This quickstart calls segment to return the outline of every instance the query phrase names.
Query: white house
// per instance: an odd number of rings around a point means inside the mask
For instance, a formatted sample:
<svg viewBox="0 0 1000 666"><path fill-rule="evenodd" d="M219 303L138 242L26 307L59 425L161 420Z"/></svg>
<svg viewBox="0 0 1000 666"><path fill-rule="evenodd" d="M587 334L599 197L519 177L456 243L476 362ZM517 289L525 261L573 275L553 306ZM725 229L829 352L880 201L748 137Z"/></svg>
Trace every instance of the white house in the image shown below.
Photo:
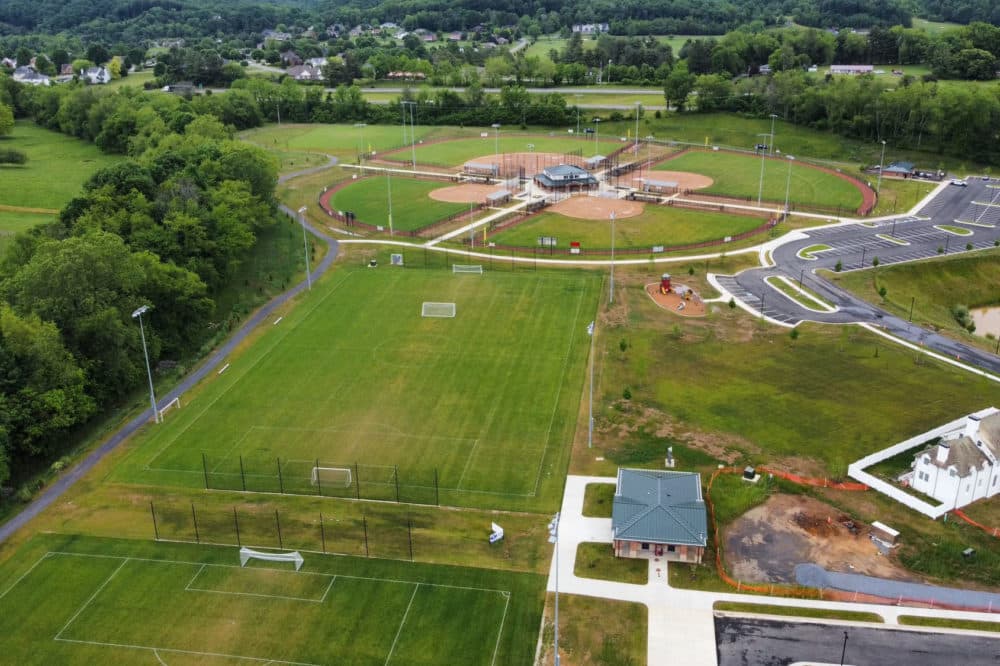
<svg viewBox="0 0 1000 666"><path fill-rule="evenodd" d="M107 67L102 66L98 67L91 67L83 70L81 78L85 80L88 84L97 85L101 85L109 83L112 78L110 73Z"/></svg>
<svg viewBox="0 0 1000 666"><path fill-rule="evenodd" d="M917 454L913 467L912 488L936 499L949 510L962 507L975 501L1000 494L1000 410L993 409L993 413L967 416L963 430L945 436L935 445Z"/></svg>
<svg viewBox="0 0 1000 666"><path fill-rule="evenodd" d="M15 69L12 77L14 81L31 85L42 85L46 86L50 85L50 80L48 76L40 73L30 66L23 66Z"/></svg>

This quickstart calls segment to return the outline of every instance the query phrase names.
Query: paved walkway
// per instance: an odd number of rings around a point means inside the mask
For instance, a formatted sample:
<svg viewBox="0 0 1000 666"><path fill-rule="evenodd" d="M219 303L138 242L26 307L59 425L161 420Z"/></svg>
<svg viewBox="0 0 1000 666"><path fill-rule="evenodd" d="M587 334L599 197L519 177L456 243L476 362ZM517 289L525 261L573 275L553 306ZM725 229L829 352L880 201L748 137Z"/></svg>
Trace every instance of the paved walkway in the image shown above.
<svg viewBox="0 0 1000 666"><path fill-rule="evenodd" d="M571 476L567 477L560 517L558 548L558 558L553 557L547 586L550 593L556 590L556 563L558 559L558 592L641 603L648 608L647 662L649 666L683 664L687 666L717 666L717 658L713 606L716 601L726 601L794 607L870 612L882 616L891 629L910 630L897 624L899 615L942 617L996 622L998 617L994 614L891 606L698 591L673 588L667 583L667 562L650 560L649 579L646 585L619 583L577 577L574 573L577 546L583 542L611 542L611 519L586 518L582 514L585 489L589 483L616 483L615 477ZM825 624L858 624L832 620L821 620ZM911 630L928 631L926 627L915 627Z"/></svg>

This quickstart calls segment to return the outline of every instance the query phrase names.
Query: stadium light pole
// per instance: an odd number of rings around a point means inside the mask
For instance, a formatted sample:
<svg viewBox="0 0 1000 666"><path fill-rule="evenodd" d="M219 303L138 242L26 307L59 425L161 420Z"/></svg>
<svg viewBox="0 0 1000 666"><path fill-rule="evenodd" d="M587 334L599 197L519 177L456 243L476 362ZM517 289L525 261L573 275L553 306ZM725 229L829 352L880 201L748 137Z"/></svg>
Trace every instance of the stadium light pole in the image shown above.
<svg viewBox="0 0 1000 666"><path fill-rule="evenodd" d="M792 169L792 162L796 159L790 155L786 155L786 159L788 160L788 169L786 181L786 188L785 205L784 209L787 217L789 211L790 195L790 180Z"/></svg>
<svg viewBox="0 0 1000 666"><path fill-rule="evenodd" d="M403 117L404 131L404 143L405 141L406 108L408 108L410 112L410 125L411 151L412 169L416 171L415 144L415 132L414 113L415 101L402 101L401 103L404 109Z"/></svg>
<svg viewBox="0 0 1000 666"><path fill-rule="evenodd" d="M500 172L499 151L499 132L501 127L501 123L494 123L490 126L495 130L495 159L497 170L497 176L499 177Z"/></svg>
<svg viewBox="0 0 1000 666"><path fill-rule="evenodd" d="M599 136L599 124L600 120L599 116L594 118L595 128L595 155L599 154L598 150Z"/></svg>
<svg viewBox="0 0 1000 666"><path fill-rule="evenodd" d="M386 169L387 181L387 191L388 213L388 221L390 233L390 237L394 235L393 227L392 210L391 181L391 172L389 168Z"/></svg>
<svg viewBox="0 0 1000 666"><path fill-rule="evenodd" d="M774 154L774 142L775 124L775 120L778 116L774 113L770 114L771 122L770 138L769 149L769 154L772 155Z"/></svg>
<svg viewBox="0 0 1000 666"><path fill-rule="evenodd" d="M304 218L304 214L308 207L304 206L298 210L300 225L302 227L306 273L308 289L311 290L311 278L309 262L309 251Z"/></svg>
<svg viewBox="0 0 1000 666"><path fill-rule="evenodd" d="M366 153L365 148L364 134L364 130L367 126L367 123L357 123L354 125L356 128L360 128L361 132L361 146L360 155L362 156Z"/></svg>
<svg viewBox="0 0 1000 666"><path fill-rule="evenodd" d="M886 140L881 140L882 147L880 160L880 164L876 190L877 194L880 194L880 190L884 165L884 161L886 145Z"/></svg>
<svg viewBox="0 0 1000 666"><path fill-rule="evenodd" d="M638 157L639 151L639 117L641 105L641 102L635 102L636 109L635 120L635 147L634 152Z"/></svg>
<svg viewBox="0 0 1000 666"><path fill-rule="evenodd" d="M615 235L614 230L615 214L612 210L610 214L611 232L611 257L610 276L609 299L609 304L613 304L614 292L614 270L615 262L614 258L615 244Z"/></svg>
<svg viewBox="0 0 1000 666"><path fill-rule="evenodd" d="M558 618L559 602L558 577L559 573L559 551L558 538L560 514L556 513L548 526L550 535L549 542L554 544L555 556L555 600L554 623L554 666L560 666L559 643L559 622Z"/></svg>
<svg viewBox="0 0 1000 666"><path fill-rule="evenodd" d="M765 169L765 159L767 152L766 150L761 150L761 164L758 195L758 207L762 206L762 194ZM768 137L768 134L758 134L757 137Z"/></svg>
<svg viewBox="0 0 1000 666"><path fill-rule="evenodd" d="M155 423L160 423L160 417L157 409L153 383L147 347L144 334L144 329L141 316L151 308L147 305L143 305L132 312L132 319L138 319L146 366L150 392L150 401Z"/></svg>
<svg viewBox="0 0 1000 666"><path fill-rule="evenodd" d="M575 94L576 100L576 108L577 124L576 133L579 137L580 131L580 98L583 96L580 94Z"/></svg>
<svg viewBox="0 0 1000 666"><path fill-rule="evenodd" d="M592 321L587 328L587 332L590 339L590 356L589 379L589 399L588 422L588 448L592 448L592 438L594 422L593 415L593 373L594 359L593 357L595 325L595 321Z"/></svg>

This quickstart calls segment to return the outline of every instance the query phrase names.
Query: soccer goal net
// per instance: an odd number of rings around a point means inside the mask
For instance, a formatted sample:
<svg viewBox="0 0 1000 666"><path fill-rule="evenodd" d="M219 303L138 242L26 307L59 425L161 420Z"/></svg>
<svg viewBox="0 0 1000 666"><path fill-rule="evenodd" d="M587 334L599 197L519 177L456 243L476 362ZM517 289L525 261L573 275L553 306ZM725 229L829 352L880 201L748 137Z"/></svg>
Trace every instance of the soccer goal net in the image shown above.
<svg viewBox="0 0 1000 666"><path fill-rule="evenodd" d="M298 551L290 552L264 552L258 551L245 547L240 547L240 559L241 567L245 567L251 559L280 562L293 562L297 572L304 562L304 559Z"/></svg>
<svg viewBox="0 0 1000 666"><path fill-rule="evenodd" d="M453 273L468 273L481 274L483 273L483 269L482 265L466 265L452 264Z"/></svg>
<svg viewBox="0 0 1000 666"><path fill-rule="evenodd" d="M422 306L422 317L437 317L450 318L456 316L456 308L455 303L424 302Z"/></svg>
<svg viewBox="0 0 1000 666"><path fill-rule="evenodd" d="M312 467L311 480L313 486L346 487L350 487L353 481L351 468L347 467Z"/></svg>

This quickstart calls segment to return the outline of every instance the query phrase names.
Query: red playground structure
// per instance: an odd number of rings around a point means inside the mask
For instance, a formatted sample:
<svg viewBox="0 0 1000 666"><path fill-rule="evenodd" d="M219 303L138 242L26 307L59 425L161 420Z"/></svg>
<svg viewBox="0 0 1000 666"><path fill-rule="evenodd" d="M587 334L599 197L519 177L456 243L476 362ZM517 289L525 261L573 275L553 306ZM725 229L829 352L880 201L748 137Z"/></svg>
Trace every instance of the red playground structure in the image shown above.
<svg viewBox="0 0 1000 666"><path fill-rule="evenodd" d="M671 283L671 275L666 273L661 275L660 292L662 294L668 294L672 292Z"/></svg>

